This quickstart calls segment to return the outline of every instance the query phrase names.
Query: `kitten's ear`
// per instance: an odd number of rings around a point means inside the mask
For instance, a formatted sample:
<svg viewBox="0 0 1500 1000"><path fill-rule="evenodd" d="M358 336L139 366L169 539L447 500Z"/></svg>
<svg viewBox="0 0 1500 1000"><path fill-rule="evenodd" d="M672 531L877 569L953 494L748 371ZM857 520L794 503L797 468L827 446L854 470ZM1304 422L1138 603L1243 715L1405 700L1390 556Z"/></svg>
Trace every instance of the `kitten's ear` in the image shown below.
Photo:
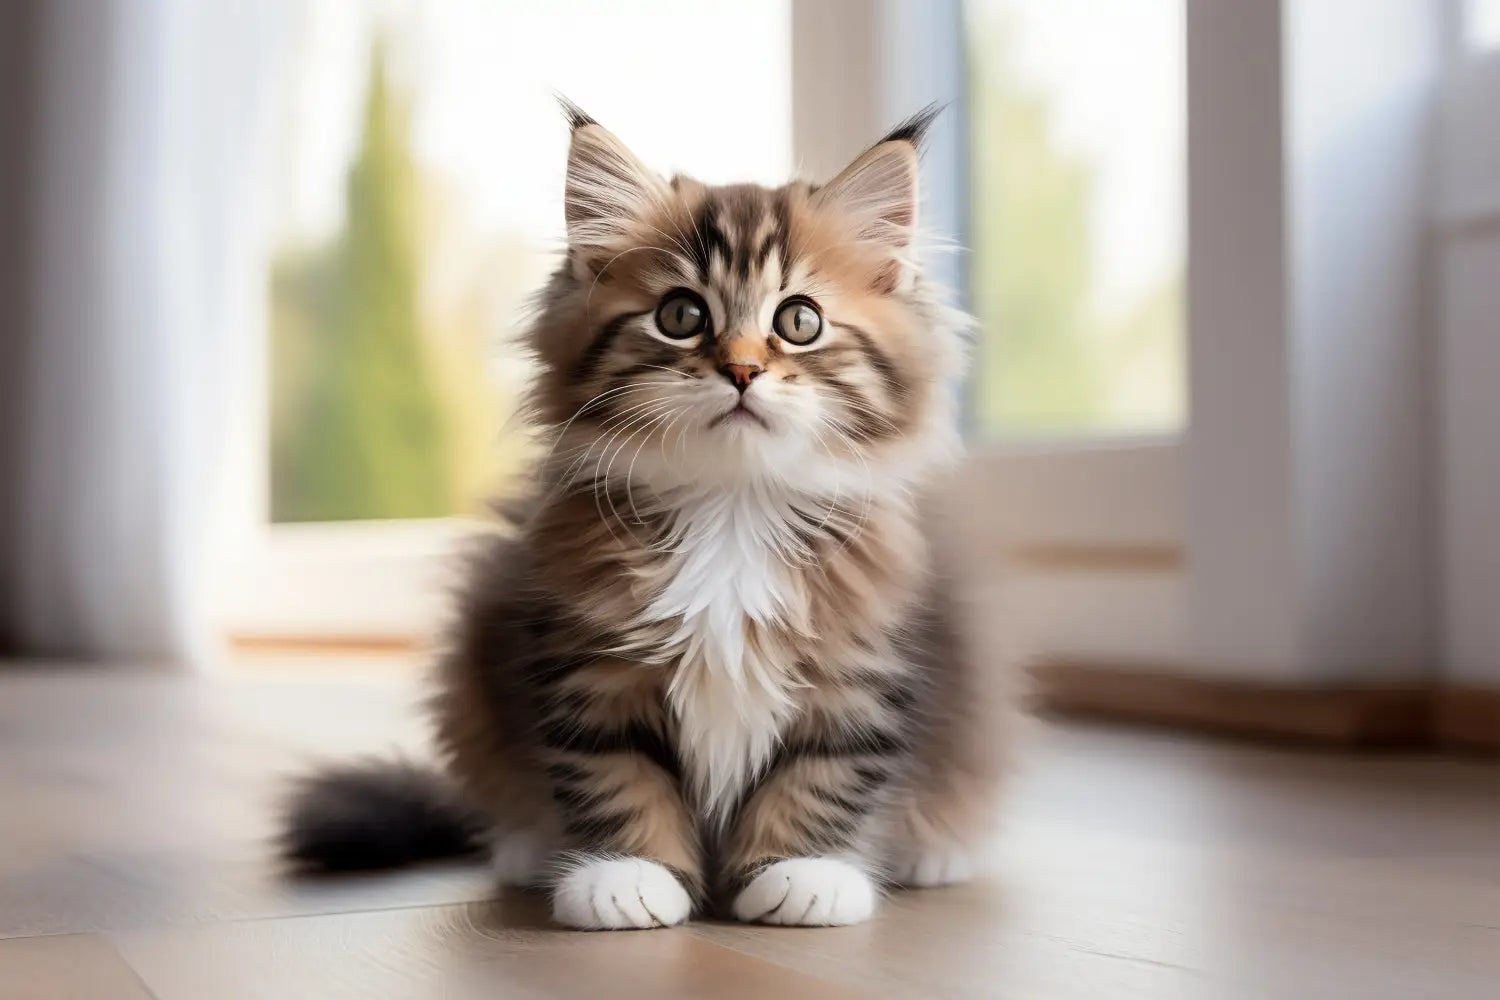
<svg viewBox="0 0 1500 1000"><path fill-rule="evenodd" d="M931 105L899 125L842 171L836 178L816 193L816 205L837 211L855 223L860 238L899 251L911 243L917 221L919 194L918 156L927 130L941 110L939 106Z"/></svg>
<svg viewBox="0 0 1500 1000"><path fill-rule="evenodd" d="M628 238L634 224L646 216L653 207L659 205L667 192L666 182L637 159L619 139L570 102L560 99L572 130L564 197L568 242L577 262L595 272L610 259L606 254Z"/></svg>

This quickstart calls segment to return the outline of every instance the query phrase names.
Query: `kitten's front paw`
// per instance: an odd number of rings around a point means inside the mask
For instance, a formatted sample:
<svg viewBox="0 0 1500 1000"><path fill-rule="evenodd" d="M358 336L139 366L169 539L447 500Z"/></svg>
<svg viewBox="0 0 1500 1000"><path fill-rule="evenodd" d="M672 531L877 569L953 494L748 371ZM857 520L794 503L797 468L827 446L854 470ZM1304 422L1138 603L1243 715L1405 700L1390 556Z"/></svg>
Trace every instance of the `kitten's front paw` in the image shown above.
<svg viewBox="0 0 1500 1000"><path fill-rule="evenodd" d="M774 863L756 876L733 902L733 914L741 921L794 926L822 926L854 924L866 920L873 914L876 895L875 887L867 875L850 863L830 858L795 858Z"/></svg>
<svg viewBox="0 0 1500 1000"><path fill-rule="evenodd" d="M553 892L553 917L558 923L574 928L590 930L641 929L676 925L687 919L691 910L691 899L674 875L662 865L640 858L590 860L558 880Z"/></svg>

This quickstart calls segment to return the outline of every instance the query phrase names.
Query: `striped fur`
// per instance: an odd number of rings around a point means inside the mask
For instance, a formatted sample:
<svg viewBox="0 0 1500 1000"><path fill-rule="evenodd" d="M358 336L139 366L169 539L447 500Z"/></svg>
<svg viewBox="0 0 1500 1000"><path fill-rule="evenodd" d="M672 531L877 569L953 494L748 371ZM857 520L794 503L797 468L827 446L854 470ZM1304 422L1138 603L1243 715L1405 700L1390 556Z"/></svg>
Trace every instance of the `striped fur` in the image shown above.
<svg viewBox="0 0 1500 1000"><path fill-rule="evenodd" d="M880 880L939 881L930 859L965 854L982 834L998 769L996 714L978 711L980 682L958 645L942 574L923 530L922 500L956 454L951 383L958 369L963 318L945 307L913 263L918 145L930 116L909 121L826 186L718 187L652 175L616 138L574 108L567 202L569 257L541 294L530 340L539 372L527 409L551 442L513 536L487 541L472 562L433 707L449 773L492 820L498 844L546 845L558 919L582 927L668 924L707 908L774 923L847 923L867 916ZM709 313L702 333L676 340L657 324L658 304L686 290ZM776 311L787 300L808 301L822 314L822 334L797 345L777 334Z"/></svg>

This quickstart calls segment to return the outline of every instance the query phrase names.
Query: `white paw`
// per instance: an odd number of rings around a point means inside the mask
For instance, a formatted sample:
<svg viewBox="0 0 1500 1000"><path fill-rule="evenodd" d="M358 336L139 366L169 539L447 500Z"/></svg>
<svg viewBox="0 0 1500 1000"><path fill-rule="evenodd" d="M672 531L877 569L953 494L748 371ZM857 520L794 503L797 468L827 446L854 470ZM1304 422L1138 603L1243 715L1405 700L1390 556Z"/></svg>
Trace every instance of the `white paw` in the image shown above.
<svg viewBox="0 0 1500 1000"><path fill-rule="evenodd" d="M679 924L688 917L691 909L690 897L672 873L660 864L636 858L591 860L561 878L553 889L553 917L559 923L573 928L595 930L649 928Z"/></svg>
<svg viewBox="0 0 1500 1000"><path fill-rule="evenodd" d="M849 863L831 858L797 858L774 863L758 875L736 898L733 905L734 916L741 921L800 926L848 925L861 922L873 915L876 893L874 885L866 874Z"/></svg>
<svg viewBox="0 0 1500 1000"><path fill-rule="evenodd" d="M935 848L906 856L895 864L891 873L892 879L900 885L913 888L927 888L968 882L974 875L972 860L966 852L953 848Z"/></svg>

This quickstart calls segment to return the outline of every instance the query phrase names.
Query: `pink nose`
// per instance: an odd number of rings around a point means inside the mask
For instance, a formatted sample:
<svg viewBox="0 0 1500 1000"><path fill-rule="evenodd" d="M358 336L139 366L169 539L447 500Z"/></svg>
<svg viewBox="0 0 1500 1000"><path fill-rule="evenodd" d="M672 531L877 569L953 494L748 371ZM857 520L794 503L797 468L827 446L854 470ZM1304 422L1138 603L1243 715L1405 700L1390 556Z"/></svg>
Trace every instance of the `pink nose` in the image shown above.
<svg viewBox="0 0 1500 1000"><path fill-rule="evenodd" d="M763 373L763 369L760 365L731 363L722 365L719 369L720 373L734 384L741 394L747 390L751 382Z"/></svg>

